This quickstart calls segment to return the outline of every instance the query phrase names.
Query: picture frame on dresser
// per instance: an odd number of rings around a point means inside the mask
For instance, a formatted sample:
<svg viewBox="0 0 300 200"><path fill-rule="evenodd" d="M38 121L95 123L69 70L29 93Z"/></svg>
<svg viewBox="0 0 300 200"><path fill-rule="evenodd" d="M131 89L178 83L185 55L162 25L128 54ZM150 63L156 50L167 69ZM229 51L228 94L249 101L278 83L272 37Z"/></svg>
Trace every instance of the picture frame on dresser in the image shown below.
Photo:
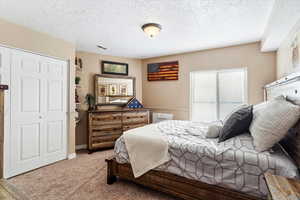
<svg viewBox="0 0 300 200"><path fill-rule="evenodd" d="M121 76L111 75L95 74L94 79L95 98L96 102L96 107L105 106L125 106L132 98L136 96L136 81L135 77L125 76L127 77Z"/></svg>

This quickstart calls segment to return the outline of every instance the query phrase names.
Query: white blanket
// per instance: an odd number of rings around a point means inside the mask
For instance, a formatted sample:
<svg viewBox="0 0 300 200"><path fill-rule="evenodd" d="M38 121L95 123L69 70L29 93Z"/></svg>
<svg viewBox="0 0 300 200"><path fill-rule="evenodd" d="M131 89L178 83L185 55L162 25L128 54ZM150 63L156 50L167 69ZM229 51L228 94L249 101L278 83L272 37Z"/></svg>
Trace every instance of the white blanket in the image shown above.
<svg viewBox="0 0 300 200"><path fill-rule="evenodd" d="M169 161L170 157L168 153L168 142L166 137L156 126L152 126L148 125L143 127L133 129L126 131L123 135L124 140L129 157L135 179L136 178L151 170Z"/></svg>

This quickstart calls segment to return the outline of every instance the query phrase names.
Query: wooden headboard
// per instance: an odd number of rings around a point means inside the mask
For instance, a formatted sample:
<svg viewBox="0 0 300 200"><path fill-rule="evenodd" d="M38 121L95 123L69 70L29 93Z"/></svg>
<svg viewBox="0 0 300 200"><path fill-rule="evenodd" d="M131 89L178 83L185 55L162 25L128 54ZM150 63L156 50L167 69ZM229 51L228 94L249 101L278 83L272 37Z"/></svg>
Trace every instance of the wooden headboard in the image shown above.
<svg viewBox="0 0 300 200"><path fill-rule="evenodd" d="M291 77L287 77L265 86L265 100L270 100L280 95L296 97L299 97L300 100L300 75L298 75ZM296 163L299 169L300 167L300 119L297 124L291 129L290 129L288 134L280 143Z"/></svg>

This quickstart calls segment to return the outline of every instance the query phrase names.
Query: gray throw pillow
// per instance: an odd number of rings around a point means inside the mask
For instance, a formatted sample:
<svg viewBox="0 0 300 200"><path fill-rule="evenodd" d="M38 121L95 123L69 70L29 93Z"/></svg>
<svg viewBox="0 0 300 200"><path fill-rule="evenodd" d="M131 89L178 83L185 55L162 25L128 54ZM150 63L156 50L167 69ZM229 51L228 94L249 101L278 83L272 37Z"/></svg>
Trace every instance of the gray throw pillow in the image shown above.
<svg viewBox="0 0 300 200"><path fill-rule="evenodd" d="M231 117L231 115L242 108L248 107L250 105L246 104L241 104L243 105L240 105L234 108L230 113L226 115L226 117L222 120L223 124L225 124L227 120Z"/></svg>
<svg viewBox="0 0 300 200"><path fill-rule="evenodd" d="M226 121L225 124L224 124L219 136L219 142L222 142L226 140L231 138L249 131L249 127L252 121L253 116L252 109L253 111L253 106L251 105L252 106L243 107L238 110L231 115Z"/></svg>

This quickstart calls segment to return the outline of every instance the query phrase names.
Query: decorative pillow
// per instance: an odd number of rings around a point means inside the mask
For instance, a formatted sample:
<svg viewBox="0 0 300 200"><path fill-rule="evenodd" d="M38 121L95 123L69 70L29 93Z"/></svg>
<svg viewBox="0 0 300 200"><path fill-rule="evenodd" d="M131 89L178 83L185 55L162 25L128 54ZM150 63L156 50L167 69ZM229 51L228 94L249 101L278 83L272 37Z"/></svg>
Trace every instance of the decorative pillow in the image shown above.
<svg viewBox="0 0 300 200"><path fill-rule="evenodd" d="M287 97L286 95L286 100L294 104L299 105L300 105L300 97L295 95L288 95Z"/></svg>
<svg viewBox="0 0 300 200"><path fill-rule="evenodd" d="M252 122L250 129L251 134L253 138L254 144L256 150L261 152L269 149L278 142L287 134L289 129L297 122L300 116L300 106L294 104L285 100L284 96L280 96L268 102L266 106Z"/></svg>
<svg viewBox="0 0 300 200"><path fill-rule="evenodd" d="M246 104L241 104L243 105L240 105L236 107L227 115L226 116L224 119L223 121L222 119L223 124L225 124L227 120L231 117L231 115L242 108L248 107L250 105Z"/></svg>
<svg viewBox="0 0 300 200"><path fill-rule="evenodd" d="M223 126L223 127L219 136L219 142L222 142L228 139L244 133L248 131L252 120L253 114L252 115L253 106L246 106L248 107L243 107L238 110L231 115L228 119Z"/></svg>
<svg viewBox="0 0 300 200"><path fill-rule="evenodd" d="M216 124L212 125L209 126L205 137L208 138L215 138L219 137L220 131L221 133L222 126L220 125L214 125Z"/></svg>
<svg viewBox="0 0 300 200"><path fill-rule="evenodd" d="M254 125L256 121L259 115L260 115L265 111L263 111L266 107L270 101L279 100L285 100L285 97L282 95L275 97L273 100L267 101L257 104L253 106L253 117L252 122L249 128L250 134L251 134L253 127L253 123Z"/></svg>

